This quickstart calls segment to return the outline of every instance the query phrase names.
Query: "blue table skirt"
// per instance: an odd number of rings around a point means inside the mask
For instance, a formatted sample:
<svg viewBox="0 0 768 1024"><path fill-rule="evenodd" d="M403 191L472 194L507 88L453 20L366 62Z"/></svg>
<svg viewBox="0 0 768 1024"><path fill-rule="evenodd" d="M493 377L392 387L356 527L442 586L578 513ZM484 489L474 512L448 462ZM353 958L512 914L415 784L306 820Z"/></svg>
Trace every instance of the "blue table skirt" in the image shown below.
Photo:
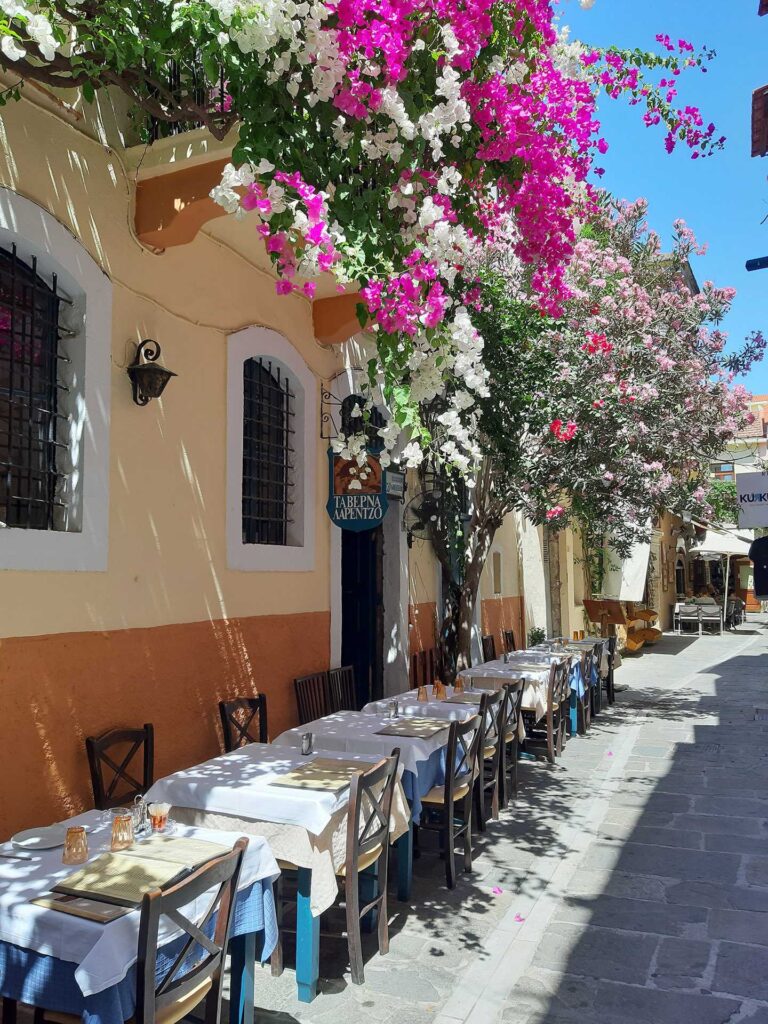
<svg viewBox="0 0 768 1024"><path fill-rule="evenodd" d="M569 680L572 693L576 694L578 698L582 698L586 691L585 683L581 669L581 665L580 661L576 661L572 666L570 670Z"/></svg>
<svg viewBox="0 0 768 1024"><path fill-rule="evenodd" d="M133 1015L135 1008L136 985L135 966L131 968L125 978L117 984L91 996L83 996L75 977L76 964L0 941L0 995L49 1010L81 1015L85 1024L121 1024ZM250 933L263 933L262 961L269 957L276 944L278 931L272 886L268 881L258 881L239 893L235 907L231 933L233 937ZM158 975L164 976L185 941L184 936L158 950Z"/></svg>
<svg viewBox="0 0 768 1024"><path fill-rule="evenodd" d="M418 762L418 774L405 770L402 777L403 790L411 808L413 824L419 824L422 805L422 798L435 786L443 786L445 781L446 748L442 747L431 754L428 760Z"/></svg>

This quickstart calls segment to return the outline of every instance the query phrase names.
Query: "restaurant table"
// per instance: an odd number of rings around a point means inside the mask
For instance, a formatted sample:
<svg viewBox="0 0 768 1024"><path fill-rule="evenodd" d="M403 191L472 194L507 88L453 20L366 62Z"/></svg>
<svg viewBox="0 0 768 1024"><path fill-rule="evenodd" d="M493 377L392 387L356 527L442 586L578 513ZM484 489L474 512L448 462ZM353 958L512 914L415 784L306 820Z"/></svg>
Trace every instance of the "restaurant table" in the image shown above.
<svg viewBox="0 0 768 1024"><path fill-rule="evenodd" d="M136 969L140 913L138 909L105 925L33 904L29 900L44 894L78 868L62 864L62 847L28 853L3 843L0 853L17 854L26 859L0 858L0 995L7 999L81 1016L87 1024L121 1024L134 1014L136 995ZM265 840L251 839L244 855L233 917L230 944L231 964L230 1024L250 1024L253 1018L254 963L257 952L257 939L262 936L260 959L268 958L278 938L272 882L279 876L279 868ZM90 811L69 819L65 824L86 826L90 861L110 848L111 826L100 811ZM167 923L160 931L158 967L163 971L172 963L184 941L179 930ZM177 825L174 834L232 847L237 838L232 833ZM192 920L203 918L210 904L210 895L203 895L182 910Z"/></svg>
<svg viewBox="0 0 768 1024"><path fill-rule="evenodd" d="M338 892L336 871L345 863L349 786L337 792L302 789L276 784L274 780L316 757L360 761L361 771L380 760L376 754L350 753L341 758L338 750L315 749L309 757L283 746L253 743L157 781L147 794L147 800L161 800L172 805L171 814L176 821L266 838L276 858L298 867L297 941L296 970L299 999L308 1002L315 997L319 970L319 915L335 903ZM409 811L401 782L395 784L391 827L394 840L409 833ZM388 744L387 756L397 743Z"/></svg>
<svg viewBox="0 0 768 1024"><path fill-rule="evenodd" d="M421 808L421 798L435 786L444 783L445 750L448 739L448 719L445 724L445 729L430 737L414 737L380 734L381 730L393 725L388 714L380 714L351 711L340 711L284 732L273 741L274 746L300 748L303 733L312 732L315 744L329 750L387 756L395 746L400 748L400 762L403 767L403 788L410 804L414 822L418 824Z"/></svg>
<svg viewBox="0 0 768 1024"><path fill-rule="evenodd" d="M428 717L443 718L449 721L463 722L478 712L478 703L457 703L432 696L432 688L430 685L427 689L428 701L418 701L418 689L409 690L396 696L398 703L398 713L400 717ZM388 716L391 701L396 698L394 696L384 699L370 702L362 708L362 713ZM454 695L453 687L446 686L446 698ZM468 687L466 692L481 695L483 690L471 691Z"/></svg>
<svg viewBox="0 0 768 1024"><path fill-rule="evenodd" d="M522 704L523 710L533 712L537 721L545 716L547 709L549 674L549 662L541 659L541 670L528 667L535 662L531 657L525 661L521 660L505 662L498 659L462 670L457 674L463 679L479 688L499 689L510 681L521 678L525 680Z"/></svg>

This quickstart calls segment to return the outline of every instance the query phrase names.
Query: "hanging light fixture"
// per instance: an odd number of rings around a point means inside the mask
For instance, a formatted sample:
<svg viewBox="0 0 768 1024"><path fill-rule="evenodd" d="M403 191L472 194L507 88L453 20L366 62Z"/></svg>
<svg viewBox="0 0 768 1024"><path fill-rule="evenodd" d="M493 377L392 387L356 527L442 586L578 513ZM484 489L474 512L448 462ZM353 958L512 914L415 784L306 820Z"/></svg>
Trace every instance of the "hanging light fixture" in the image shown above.
<svg viewBox="0 0 768 1024"><path fill-rule="evenodd" d="M162 350L157 342L147 338L138 345L134 362L127 369L128 374L131 381L134 402L140 406L145 406L150 400L161 396L169 380L178 375L164 366L158 361Z"/></svg>

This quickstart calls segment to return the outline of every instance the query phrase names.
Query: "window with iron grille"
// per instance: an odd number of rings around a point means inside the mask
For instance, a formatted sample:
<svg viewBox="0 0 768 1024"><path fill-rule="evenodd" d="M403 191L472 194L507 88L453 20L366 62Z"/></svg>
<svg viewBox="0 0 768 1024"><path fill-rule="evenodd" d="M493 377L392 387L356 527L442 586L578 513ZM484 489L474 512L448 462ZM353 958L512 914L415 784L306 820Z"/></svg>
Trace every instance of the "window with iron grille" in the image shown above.
<svg viewBox="0 0 768 1024"><path fill-rule="evenodd" d="M38 272L36 257L27 263L18 258L15 245L8 249L0 248L0 523L7 527L40 530L64 530L66 505L62 498L61 454L68 446L59 437L61 422L66 420L59 407L60 393L66 389L59 381L58 363L66 357L58 350L62 331L59 321L60 305L67 300L59 294L56 274L45 280Z"/></svg>
<svg viewBox="0 0 768 1024"><path fill-rule="evenodd" d="M243 456L242 479L242 536L244 544L287 545L293 503L295 390L289 377L282 367L263 357L245 359L243 375Z"/></svg>

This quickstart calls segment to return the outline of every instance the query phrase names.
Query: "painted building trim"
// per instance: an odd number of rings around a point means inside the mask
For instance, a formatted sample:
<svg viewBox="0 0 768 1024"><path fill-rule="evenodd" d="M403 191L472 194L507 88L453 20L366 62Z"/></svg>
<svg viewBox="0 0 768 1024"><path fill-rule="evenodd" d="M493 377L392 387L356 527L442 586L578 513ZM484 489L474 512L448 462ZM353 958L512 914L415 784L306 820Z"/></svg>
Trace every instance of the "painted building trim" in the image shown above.
<svg viewBox="0 0 768 1024"><path fill-rule="evenodd" d="M109 534L109 497L112 307L112 283L84 247L49 211L11 190L0 187L0 246L9 247L15 243L19 257L26 262L36 255L38 271L45 279L56 273L60 290L73 301L67 312L67 326L75 335L66 339L68 397L70 462L68 476L69 521L67 530L30 530L6 527L0 530L0 569L44 571L107 571Z"/></svg>
<svg viewBox="0 0 768 1024"><path fill-rule="evenodd" d="M226 523L228 568L240 571L271 571L308 572L315 568L315 532L316 478L314 457L317 447L315 432L318 424L317 394L319 382L298 351L284 336L273 330L258 326L251 326L227 337L227 508ZM285 545L245 544L242 539L243 382L243 365L248 358L266 356L292 375L296 384L294 452L293 523L289 531L289 543Z"/></svg>

